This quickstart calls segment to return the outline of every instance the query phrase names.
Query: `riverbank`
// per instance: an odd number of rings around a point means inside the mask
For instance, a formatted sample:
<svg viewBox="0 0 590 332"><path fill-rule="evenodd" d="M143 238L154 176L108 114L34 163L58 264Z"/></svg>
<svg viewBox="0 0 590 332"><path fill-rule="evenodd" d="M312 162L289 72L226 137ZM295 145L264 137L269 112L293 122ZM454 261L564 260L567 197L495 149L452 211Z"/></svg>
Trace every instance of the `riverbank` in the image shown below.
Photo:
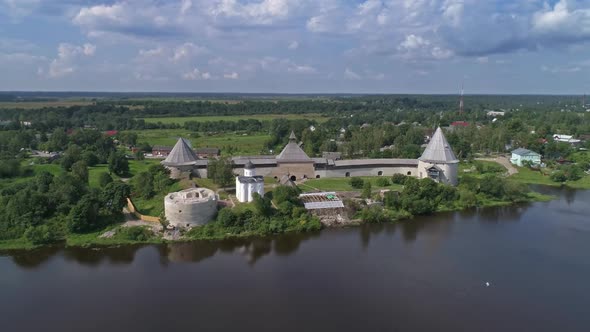
<svg viewBox="0 0 590 332"><path fill-rule="evenodd" d="M518 167L518 173L510 176L509 178L515 181L526 184L543 185L555 187L566 187L574 189L585 189L590 190L590 176L585 174L582 178L576 181L556 182L553 181L548 174L543 173L540 171L531 170L531 169L523 167Z"/></svg>
<svg viewBox="0 0 590 332"><path fill-rule="evenodd" d="M193 229L185 233L177 240L168 240L163 238L163 234L159 232L153 232L144 226L123 227L123 223L114 224L98 231L82 234L67 234L64 241L55 245L70 247L112 246L142 244L155 244L207 240L219 240L235 238L245 238L278 234L313 232L327 228L309 224L306 228L305 224L311 220L293 220L292 225L282 228L276 227L276 223L268 222L268 227L259 227L248 229L241 227L224 227L217 221L210 224ZM510 206L516 204L549 201L555 197L532 191L528 193L526 198L515 202L489 199L479 199L475 207L463 208L457 206L450 208L441 206L433 215L440 213L467 210L473 208L486 208L504 206ZM0 251L27 250L38 249L44 245L35 245L25 239L17 239L0 241ZM414 215L389 210L387 221L378 221L382 223L394 223L409 220L415 217ZM352 222L345 225L347 227L356 227L371 222L371 220L362 221L358 218L358 222ZM112 236L103 236L108 233L112 233Z"/></svg>

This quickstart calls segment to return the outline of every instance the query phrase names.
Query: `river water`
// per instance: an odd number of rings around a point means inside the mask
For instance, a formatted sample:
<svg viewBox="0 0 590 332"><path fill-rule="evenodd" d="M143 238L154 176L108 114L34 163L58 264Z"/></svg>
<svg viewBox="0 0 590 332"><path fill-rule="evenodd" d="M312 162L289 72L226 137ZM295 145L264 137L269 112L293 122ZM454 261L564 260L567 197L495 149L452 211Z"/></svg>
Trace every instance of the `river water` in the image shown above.
<svg viewBox="0 0 590 332"><path fill-rule="evenodd" d="M292 235L273 238L100 249L47 249L26 253L13 253L0 256L0 331L19 331L327 331L590 331L590 191L540 188L559 197L554 201L520 206L484 209L419 218L403 223L327 230L311 235Z"/></svg>

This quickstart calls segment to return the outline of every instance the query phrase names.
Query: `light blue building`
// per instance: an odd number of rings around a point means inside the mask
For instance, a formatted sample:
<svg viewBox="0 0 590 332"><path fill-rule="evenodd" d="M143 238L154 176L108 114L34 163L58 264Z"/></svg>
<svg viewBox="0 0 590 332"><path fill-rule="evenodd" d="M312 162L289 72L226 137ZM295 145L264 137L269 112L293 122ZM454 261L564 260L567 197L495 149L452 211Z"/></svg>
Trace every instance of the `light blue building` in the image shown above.
<svg viewBox="0 0 590 332"><path fill-rule="evenodd" d="M529 162L533 165L538 166L541 164L541 155L533 151L527 149L521 148L512 151L511 163L521 167L523 166L523 162Z"/></svg>

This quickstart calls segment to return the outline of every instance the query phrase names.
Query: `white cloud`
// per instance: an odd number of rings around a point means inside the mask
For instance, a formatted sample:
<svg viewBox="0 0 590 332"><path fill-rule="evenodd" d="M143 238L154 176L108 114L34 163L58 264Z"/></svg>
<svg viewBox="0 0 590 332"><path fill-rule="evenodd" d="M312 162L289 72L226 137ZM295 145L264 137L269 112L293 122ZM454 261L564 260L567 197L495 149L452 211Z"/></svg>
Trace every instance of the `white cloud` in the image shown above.
<svg viewBox="0 0 590 332"><path fill-rule="evenodd" d="M299 43L297 41L293 41L289 43L288 48L290 50L295 50L299 48Z"/></svg>
<svg viewBox="0 0 590 332"><path fill-rule="evenodd" d="M481 56L483 57L478 57L476 58L476 62L482 64L487 64L489 62L489 58L486 56Z"/></svg>
<svg viewBox="0 0 590 332"><path fill-rule="evenodd" d="M578 66L573 66L559 67L561 66L553 67L543 65L540 69L544 72L557 73L575 73L581 71L582 68Z"/></svg>
<svg viewBox="0 0 590 332"><path fill-rule="evenodd" d="M212 75L208 72L201 72L199 69L195 68L190 71L182 75L183 80L208 80L212 78Z"/></svg>
<svg viewBox="0 0 590 332"><path fill-rule="evenodd" d="M415 34L411 34L407 36L406 36L405 40L401 42L398 48L398 49L408 51L410 51L429 46L430 42L426 40L419 36L413 35Z"/></svg>
<svg viewBox="0 0 590 332"><path fill-rule="evenodd" d="M546 5L544 9L535 13L532 18L532 22L533 32L540 35L547 35L559 39L571 40L580 39L590 39L590 8L576 8L576 2L564 0L560 0L552 8Z"/></svg>
<svg viewBox="0 0 590 332"><path fill-rule="evenodd" d="M226 79L230 79L235 80L239 78L239 74L236 72L232 72L230 73L226 73L222 76Z"/></svg>
<svg viewBox="0 0 590 332"><path fill-rule="evenodd" d="M2 0L0 3L0 9L5 8L6 13L14 19L19 19L29 15L41 4L41 0Z"/></svg>
<svg viewBox="0 0 590 332"><path fill-rule="evenodd" d="M307 65L298 65L294 64L290 66L289 65L288 72L290 72L304 74L312 74L317 72L317 71L314 67Z"/></svg>
<svg viewBox="0 0 590 332"><path fill-rule="evenodd" d="M191 9L192 5L192 1L190 0L182 0L180 10L181 15L184 15Z"/></svg>
<svg viewBox="0 0 590 332"><path fill-rule="evenodd" d="M349 68L346 68L344 73L344 77L347 79L352 80L360 80L361 78L361 76Z"/></svg>
<svg viewBox="0 0 590 332"><path fill-rule="evenodd" d="M270 24L278 20L285 18L289 15L290 8L297 4L296 2L285 0L264 0L256 2L248 2L243 4L236 0L217 0L210 10L210 13L214 16L240 18L253 24Z"/></svg>
<svg viewBox="0 0 590 332"><path fill-rule="evenodd" d="M196 45L190 42L187 42L175 48L172 57L172 61L176 62L193 57L199 55L207 53L208 49L204 47Z"/></svg>
<svg viewBox="0 0 590 332"><path fill-rule="evenodd" d="M78 66L77 60L83 57L93 56L96 51L96 46L92 44L87 43L81 46L78 46L67 43L61 43L58 47L58 52L57 57L52 60L49 66L48 73L47 71L49 77L54 78L62 77L75 72Z"/></svg>

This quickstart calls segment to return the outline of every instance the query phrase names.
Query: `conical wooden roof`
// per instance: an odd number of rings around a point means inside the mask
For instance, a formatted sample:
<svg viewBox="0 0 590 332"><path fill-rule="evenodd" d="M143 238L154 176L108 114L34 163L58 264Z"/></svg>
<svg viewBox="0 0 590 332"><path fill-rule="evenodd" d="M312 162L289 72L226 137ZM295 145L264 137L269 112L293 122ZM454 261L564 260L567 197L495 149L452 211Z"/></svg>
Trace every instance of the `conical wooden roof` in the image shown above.
<svg viewBox="0 0 590 332"><path fill-rule="evenodd" d="M314 162L303 150L296 142L296 137L293 131L289 138L290 141L276 158L278 162L290 162L299 163Z"/></svg>
<svg viewBox="0 0 590 332"><path fill-rule="evenodd" d="M177 142L167 157L162 163L163 165L170 166L184 166L194 164L198 159L195 153L192 149L189 142L183 138L179 138Z"/></svg>
<svg viewBox="0 0 590 332"><path fill-rule="evenodd" d="M440 127L438 127L433 136L419 160L426 162L439 163L458 163L459 161L456 157L451 147L445 137Z"/></svg>

